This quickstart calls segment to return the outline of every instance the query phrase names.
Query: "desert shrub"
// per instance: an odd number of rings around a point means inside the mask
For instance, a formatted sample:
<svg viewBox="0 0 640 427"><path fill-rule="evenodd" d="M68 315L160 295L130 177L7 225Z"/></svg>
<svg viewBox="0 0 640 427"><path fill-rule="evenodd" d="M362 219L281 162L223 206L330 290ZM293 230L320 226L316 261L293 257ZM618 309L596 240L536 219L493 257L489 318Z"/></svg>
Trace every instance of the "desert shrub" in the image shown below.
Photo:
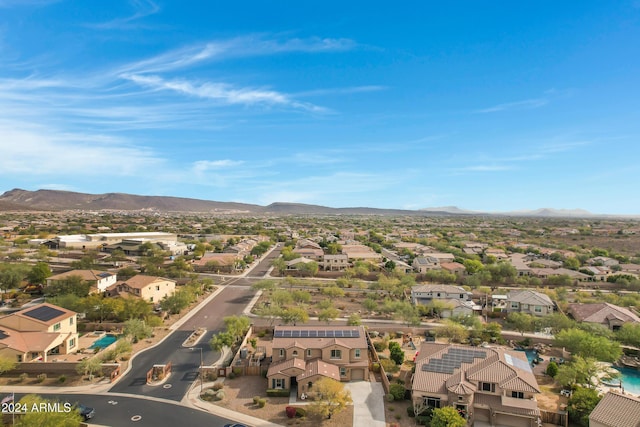
<svg viewBox="0 0 640 427"><path fill-rule="evenodd" d="M257 333L258 337L262 338L266 336L266 331L264 330L262 330Z"/></svg>
<svg viewBox="0 0 640 427"><path fill-rule="evenodd" d="M393 402L395 399L394 395L389 393L389 394L386 395L386 398L388 402Z"/></svg>
<svg viewBox="0 0 640 427"><path fill-rule="evenodd" d="M376 362L375 361L372 365L372 369L374 373L379 373L380 371L380 363Z"/></svg>
<svg viewBox="0 0 640 427"><path fill-rule="evenodd" d="M254 396L253 399L253 403L257 405L259 400L261 399L261 396Z"/></svg>
<svg viewBox="0 0 640 427"><path fill-rule="evenodd" d="M216 400L223 400L226 396L226 392L225 394L224 390L218 390L215 395Z"/></svg>
<svg viewBox="0 0 640 427"><path fill-rule="evenodd" d="M305 409L301 407L297 407L296 410L296 417L297 417L301 418L306 417L306 409Z"/></svg>
<svg viewBox="0 0 640 427"><path fill-rule="evenodd" d="M258 404L259 408L261 408L265 407L267 401L265 400L267 399L262 398L258 400Z"/></svg>
<svg viewBox="0 0 640 427"><path fill-rule="evenodd" d="M215 397L217 392L211 389L207 389L201 394L201 398L208 401L214 400Z"/></svg>
<svg viewBox="0 0 640 427"><path fill-rule="evenodd" d="M222 382L218 382L213 384L212 389L216 391L223 389L224 385Z"/></svg>
<svg viewBox="0 0 640 427"><path fill-rule="evenodd" d="M27 373L23 373L19 375L19 381L22 382L26 381L29 377Z"/></svg>
<svg viewBox="0 0 640 427"><path fill-rule="evenodd" d="M384 368L385 372L391 373L395 373L396 372L400 369L393 360L387 359L381 359L380 362L381 366Z"/></svg>
<svg viewBox="0 0 640 427"><path fill-rule="evenodd" d="M60 383L64 383L66 381L67 377L64 375L60 375L58 378L58 382Z"/></svg>
<svg viewBox="0 0 640 427"><path fill-rule="evenodd" d="M374 347L377 352L381 352L387 349L387 342L383 341L378 341L374 342Z"/></svg>
<svg viewBox="0 0 640 427"><path fill-rule="evenodd" d="M415 411L413 406L411 405L407 407L407 415L412 418L415 417Z"/></svg>
<svg viewBox="0 0 640 427"><path fill-rule="evenodd" d="M290 393L290 391L286 389L268 389L267 388L266 393L268 397L288 397Z"/></svg>
<svg viewBox="0 0 640 427"><path fill-rule="evenodd" d="M396 400L397 401L404 400L406 391L404 385L403 385L395 383L390 385L389 390L389 394L393 395L395 401Z"/></svg>
<svg viewBox="0 0 640 427"><path fill-rule="evenodd" d="M37 382L39 383L44 382L47 378L47 374L43 373L37 375Z"/></svg>

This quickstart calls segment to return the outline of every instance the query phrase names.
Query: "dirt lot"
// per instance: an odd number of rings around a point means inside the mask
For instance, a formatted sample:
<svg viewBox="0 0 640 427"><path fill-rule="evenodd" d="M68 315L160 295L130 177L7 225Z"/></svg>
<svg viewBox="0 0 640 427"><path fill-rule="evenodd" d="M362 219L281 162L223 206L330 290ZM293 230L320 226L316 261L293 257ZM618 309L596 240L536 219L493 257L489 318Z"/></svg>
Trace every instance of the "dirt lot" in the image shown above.
<svg viewBox="0 0 640 427"><path fill-rule="evenodd" d="M351 426L353 418L353 407L349 406L343 411L333 416L331 420L322 420L311 417L304 419L290 419L286 417L285 407L289 405L289 399L282 397L266 397L267 380L260 376L243 376L233 379L225 378L224 389L226 395L224 399L214 403L229 409L258 418L283 425L291 425L337 427ZM267 405L262 409L253 403L253 396L260 396L267 399ZM297 404L291 406L303 406Z"/></svg>

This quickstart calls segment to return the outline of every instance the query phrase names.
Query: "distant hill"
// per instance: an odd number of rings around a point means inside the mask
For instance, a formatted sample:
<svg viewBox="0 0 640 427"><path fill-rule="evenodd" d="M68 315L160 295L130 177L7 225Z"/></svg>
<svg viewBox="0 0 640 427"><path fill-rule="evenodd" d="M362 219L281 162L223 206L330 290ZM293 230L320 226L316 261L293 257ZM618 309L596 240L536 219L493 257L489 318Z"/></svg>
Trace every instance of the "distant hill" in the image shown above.
<svg viewBox="0 0 640 427"><path fill-rule="evenodd" d="M182 212L293 215L394 215L439 216L493 215L500 216L563 217L602 217L606 215L595 215L585 210L577 209L555 209L545 208L534 210L503 212L483 212L466 210L453 206L426 208L418 210L384 209L361 207L335 208L308 204L277 202L267 206L230 202L224 202L165 196L144 196L121 193L91 194L54 190L44 190L30 191L19 189L13 189L0 195L0 211L38 210L43 211L82 210L150 211L165 212Z"/></svg>

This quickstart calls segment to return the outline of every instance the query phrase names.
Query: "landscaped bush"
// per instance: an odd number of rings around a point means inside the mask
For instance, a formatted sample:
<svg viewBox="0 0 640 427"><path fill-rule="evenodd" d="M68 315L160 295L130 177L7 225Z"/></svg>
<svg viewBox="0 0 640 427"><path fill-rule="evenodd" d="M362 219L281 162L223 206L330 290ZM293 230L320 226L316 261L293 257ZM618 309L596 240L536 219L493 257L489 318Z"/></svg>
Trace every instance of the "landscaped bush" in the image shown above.
<svg viewBox="0 0 640 427"><path fill-rule="evenodd" d="M395 383L394 384L390 384L389 390L389 394L393 396L396 401L404 400L406 391L404 385L403 385Z"/></svg>
<svg viewBox="0 0 640 427"><path fill-rule="evenodd" d="M223 389L224 385L222 382L218 382L213 384L212 389L216 391Z"/></svg>
<svg viewBox="0 0 640 427"><path fill-rule="evenodd" d="M267 388L266 393L268 397L287 397L290 395L290 391L287 389L268 389Z"/></svg>
<svg viewBox="0 0 640 427"><path fill-rule="evenodd" d="M47 378L47 374L43 373L37 375L37 382L39 383L44 382Z"/></svg>
<svg viewBox="0 0 640 427"><path fill-rule="evenodd" d="M261 399L261 396L254 396L253 399L253 403L257 405L259 400Z"/></svg>
<svg viewBox="0 0 640 427"><path fill-rule="evenodd" d="M67 377L64 375L60 375L58 379L59 384L60 383L64 383L66 381Z"/></svg>
<svg viewBox="0 0 640 427"><path fill-rule="evenodd" d="M388 402L394 402L395 399L394 395L389 393L389 394L386 395L386 398Z"/></svg>
<svg viewBox="0 0 640 427"><path fill-rule="evenodd" d="M380 371L380 363L376 362L375 361L372 365L372 369L374 373L379 373Z"/></svg>
<svg viewBox="0 0 640 427"><path fill-rule="evenodd" d="M259 408L261 408L265 407L267 401L265 401L267 400L263 398L258 400L258 404Z"/></svg>
<svg viewBox="0 0 640 427"><path fill-rule="evenodd" d="M373 343L374 345L374 347L377 352L381 352L387 349L387 342L385 341L377 341Z"/></svg>
<svg viewBox="0 0 640 427"><path fill-rule="evenodd" d="M209 401L214 400L217 393L215 390L211 389L207 389L201 395L201 399Z"/></svg>
<svg viewBox="0 0 640 427"><path fill-rule="evenodd" d="M224 390L218 390L215 395L215 399L218 400L223 400L226 396L226 392L225 394Z"/></svg>
<svg viewBox="0 0 640 427"><path fill-rule="evenodd" d="M408 406L407 409L407 415L412 418L415 417L415 411L413 407L414 406Z"/></svg>
<svg viewBox="0 0 640 427"><path fill-rule="evenodd" d="M306 417L306 411L304 408L300 407L296 407L296 417L302 418Z"/></svg>
<svg viewBox="0 0 640 427"><path fill-rule="evenodd" d="M296 409L295 407L287 406L285 409L286 414L288 418L292 418L296 417Z"/></svg>
<svg viewBox="0 0 640 427"><path fill-rule="evenodd" d="M23 373L19 375L19 381L22 382L26 381L29 377L27 373Z"/></svg>

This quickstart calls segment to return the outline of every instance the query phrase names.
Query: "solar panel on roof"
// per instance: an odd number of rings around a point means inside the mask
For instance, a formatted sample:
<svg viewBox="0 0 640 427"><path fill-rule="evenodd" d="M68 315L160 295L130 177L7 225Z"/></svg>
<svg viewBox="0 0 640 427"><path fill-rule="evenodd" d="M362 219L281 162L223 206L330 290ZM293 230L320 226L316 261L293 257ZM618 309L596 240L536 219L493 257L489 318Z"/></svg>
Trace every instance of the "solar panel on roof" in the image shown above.
<svg viewBox="0 0 640 427"><path fill-rule="evenodd" d="M279 329L274 332L274 338L350 338L359 338L360 336L359 330L295 330Z"/></svg>
<svg viewBox="0 0 640 427"><path fill-rule="evenodd" d="M99 273L98 276L104 278L109 277L113 274L106 272L102 272L104 273Z"/></svg>
<svg viewBox="0 0 640 427"><path fill-rule="evenodd" d="M64 314L65 312L55 308L48 306L38 306L38 307L23 313L23 315L45 322L51 320Z"/></svg>

